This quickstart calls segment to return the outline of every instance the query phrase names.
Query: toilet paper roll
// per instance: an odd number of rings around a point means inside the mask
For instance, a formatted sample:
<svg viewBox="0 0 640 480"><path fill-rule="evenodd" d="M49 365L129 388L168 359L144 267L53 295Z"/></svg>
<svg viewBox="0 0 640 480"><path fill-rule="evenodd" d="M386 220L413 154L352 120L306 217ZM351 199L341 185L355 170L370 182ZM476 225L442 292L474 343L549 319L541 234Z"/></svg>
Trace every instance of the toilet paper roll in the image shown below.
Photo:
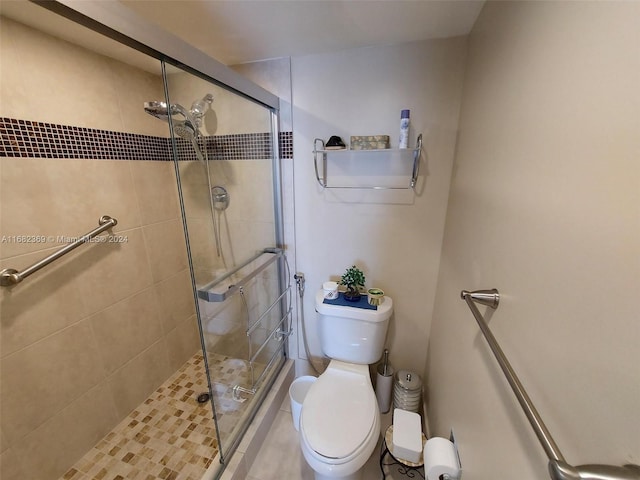
<svg viewBox="0 0 640 480"><path fill-rule="evenodd" d="M425 444L423 455L424 461L424 469L428 480L438 480L441 478L453 480L460 478L461 471L458 457L455 445L447 439L439 437L434 437L427 440Z"/></svg>
<svg viewBox="0 0 640 480"><path fill-rule="evenodd" d="M376 395L379 407L380 412L385 413L389 412L391 404L391 395L392 387L394 379L392 373L386 376L380 373L377 373L376 384Z"/></svg>

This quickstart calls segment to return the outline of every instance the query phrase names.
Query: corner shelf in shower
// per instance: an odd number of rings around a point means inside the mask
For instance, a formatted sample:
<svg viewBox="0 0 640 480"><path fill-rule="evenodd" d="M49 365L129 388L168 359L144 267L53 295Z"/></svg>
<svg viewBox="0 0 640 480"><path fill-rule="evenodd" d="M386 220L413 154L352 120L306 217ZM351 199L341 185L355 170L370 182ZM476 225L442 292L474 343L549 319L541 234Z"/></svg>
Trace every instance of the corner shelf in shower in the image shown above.
<svg viewBox="0 0 640 480"><path fill-rule="evenodd" d="M363 189L386 190L405 190L414 189L418 179L420 157L422 149L422 133L417 138L415 149L388 149L354 150L347 149L335 150L327 150L323 140L318 138L314 140L314 166L317 183L324 189Z"/></svg>

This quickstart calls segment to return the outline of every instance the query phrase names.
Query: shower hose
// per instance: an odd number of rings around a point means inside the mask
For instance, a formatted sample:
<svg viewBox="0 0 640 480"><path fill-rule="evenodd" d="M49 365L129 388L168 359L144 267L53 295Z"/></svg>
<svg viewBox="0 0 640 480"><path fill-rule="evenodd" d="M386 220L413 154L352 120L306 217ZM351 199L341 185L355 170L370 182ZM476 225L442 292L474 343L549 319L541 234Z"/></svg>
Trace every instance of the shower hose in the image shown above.
<svg viewBox="0 0 640 480"><path fill-rule="evenodd" d="M303 342L306 355L309 363L316 374L320 375L321 373L315 365L314 360L310 352L308 344L304 313L303 299L304 295L305 287L305 278L303 273L297 273L293 276L296 282L299 298L299 305L298 310L300 313L300 320L302 331Z"/></svg>

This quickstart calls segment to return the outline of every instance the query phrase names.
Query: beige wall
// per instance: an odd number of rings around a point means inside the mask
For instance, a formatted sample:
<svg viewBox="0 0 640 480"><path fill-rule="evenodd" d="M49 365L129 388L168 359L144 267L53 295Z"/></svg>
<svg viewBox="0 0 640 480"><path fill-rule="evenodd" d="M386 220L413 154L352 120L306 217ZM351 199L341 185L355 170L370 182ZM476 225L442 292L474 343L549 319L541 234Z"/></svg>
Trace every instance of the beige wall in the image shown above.
<svg viewBox="0 0 640 480"><path fill-rule="evenodd" d="M455 427L466 479L517 478L521 480L547 479L545 456L459 293L461 289L499 288L502 295L500 307L490 317L490 326L570 464L640 462L640 329L636 293L640 288L640 123L640 36L640 4L633 2L490 2L485 6L471 35L457 150L442 255L427 368L430 416L433 433L446 436Z"/></svg>
<svg viewBox="0 0 640 480"><path fill-rule="evenodd" d="M45 122L150 135L169 136L167 127L145 113L142 107L144 101L164 98L159 65L156 74L147 72L92 52L81 47L39 32L2 16L2 64L7 67L0 72L0 78L3 90L2 114L7 117L36 120Z"/></svg>
<svg viewBox="0 0 640 480"><path fill-rule="evenodd" d="M66 159L0 158L0 230L6 238L16 235L81 235L95 227L100 216L107 213L119 221L113 232L127 241L84 245L10 289L1 288L1 479L56 479L199 348L194 308L172 162ZM39 33L2 18L0 116L152 135L167 135L167 126L142 113L142 101L162 97L161 77L141 71ZM0 244L0 267L21 269L61 247L58 242L18 244L8 241Z"/></svg>
<svg viewBox="0 0 640 480"><path fill-rule="evenodd" d="M321 350L316 331L315 293L326 280L339 278L354 262L365 272L368 287L381 287L394 301L395 312L391 322L387 345L390 349L391 361L396 367L422 372L426 356L455 142L466 46L465 38L455 38L375 48L356 49L338 53L292 58L295 206L297 269L305 273L307 281L304 302L304 313L312 356L321 356ZM420 179L415 193L409 190L399 193L380 191L322 190L315 180L312 151L314 139L340 135L347 143L351 135L390 134L392 146L397 149L401 109L411 109L411 128L410 143L414 145L418 132L423 134L425 147L421 162ZM360 168L366 173L369 159L363 158ZM305 358L304 349L298 348L300 358Z"/></svg>

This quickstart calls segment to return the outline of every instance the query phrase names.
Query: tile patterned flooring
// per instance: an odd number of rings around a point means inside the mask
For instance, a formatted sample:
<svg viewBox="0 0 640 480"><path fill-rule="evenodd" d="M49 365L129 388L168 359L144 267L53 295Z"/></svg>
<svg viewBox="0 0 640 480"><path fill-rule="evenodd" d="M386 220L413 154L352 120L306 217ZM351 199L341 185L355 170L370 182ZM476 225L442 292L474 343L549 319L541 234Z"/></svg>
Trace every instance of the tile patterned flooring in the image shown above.
<svg viewBox="0 0 640 480"><path fill-rule="evenodd" d="M197 353L181 368L58 480L200 480L218 452L218 444L209 403L199 404L195 399L198 394L207 390L207 381L201 352ZM290 403L287 395L281 406L263 444L245 480L314 480L313 472L306 463L300 449L298 433L293 426ZM232 384L242 383L248 373L244 362L227 357L210 355L209 364L214 380L212 389L216 398L216 404L222 407L219 413L221 431L230 430L236 425L248 403L236 402L232 396ZM382 475L379 465L380 443L363 469L363 480L380 479ZM388 480L405 478L385 468ZM381 417L383 430L392 422L388 414Z"/></svg>
<svg viewBox="0 0 640 480"><path fill-rule="evenodd" d="M208 390L202 353L198 352L113 430L62 476L61 480L200 480L218 452L218 443L210 403L199 404L196 399L199 394ZM218 355L209 354L209 364L214 382L213 389L217 405L221 405L219 416L221 429L232 429L242 415L245 404L232 400L231 391L232 384L241 383L248 374L245 362Z"/></svg>

